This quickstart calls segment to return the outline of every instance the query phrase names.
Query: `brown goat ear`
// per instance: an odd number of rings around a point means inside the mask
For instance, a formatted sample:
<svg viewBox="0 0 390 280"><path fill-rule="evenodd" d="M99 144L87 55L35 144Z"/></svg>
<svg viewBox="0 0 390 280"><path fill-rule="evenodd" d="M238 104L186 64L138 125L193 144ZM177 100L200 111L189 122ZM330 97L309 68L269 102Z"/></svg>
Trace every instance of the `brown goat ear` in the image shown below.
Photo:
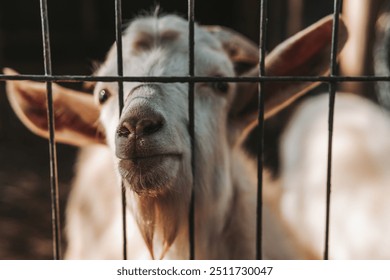
<svg viewBox="0 0 390 280"><path fill-rule="evenodd" d="M234 66L235 72L237 76L241 75L248 71L258 64L259 60L259 53L258 48L254 42L242 35L226 27L218 26L204 26L204 28L214 36L221 42L224 49L232 61Z"/></svg>
<svg viewBox="0 0 390 280"><path fill-rule="evenodd" d="M93 143L104 143L104 138L98 133L100 109L95 104L92 95L87 94L65 88L53 83L52 87L55 128L55 141L77 146L81 146ZM12 107L16 114L26 127L39 136L49 138L47 115L47 97L46 84L29 81L9 81L6 82L7 96ZM10 75L19 75L13 69L5 68L3 74Z"/></svg>
<svg viewBox="0 0 390 280"><path fill-rule="evenodd" d="M266 57L265 64L266 76L317 76L326 74L329 71L333 21L332 16L328 16L316 23L293 36L279 45ZM264 82L263 92L264 96L264 117L268 118L284 108L292 102L318 84L318 82L302 82L304 81L290 82ZM231 119L236 121L246 128L249 124L250 128L257 124L258 83L238 83L236 97L233 102L230 114ZM338 33L338 52L340 52L347 39L347 30L341 18ZM258 76L260 71L257 66L244 76Z"/></svg>

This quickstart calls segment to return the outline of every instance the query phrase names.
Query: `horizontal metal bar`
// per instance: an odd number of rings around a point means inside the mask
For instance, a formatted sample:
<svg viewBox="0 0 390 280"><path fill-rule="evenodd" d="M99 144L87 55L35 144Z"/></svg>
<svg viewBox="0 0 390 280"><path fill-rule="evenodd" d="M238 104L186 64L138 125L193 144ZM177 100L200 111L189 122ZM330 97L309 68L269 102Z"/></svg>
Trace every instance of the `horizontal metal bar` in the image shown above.
<svg viewBox="0 0 390 280"><path fill-rule="evenodd" d="M170 83L185 83L194 82L194 83L223 81L230 82L247 82L251 83L264 82L377 82L381 81L386 82L390 82L390 76L266 76L258 77L260 76L252 77L216 77L196 76L192 77L188 76L165 76L161 77L145 76L125 76L121 77L115 76L101 76L59 75L0 75L0 81L15 80L26 80L42 82L116 82L120 81L127 82L147 82Z"/></svg>

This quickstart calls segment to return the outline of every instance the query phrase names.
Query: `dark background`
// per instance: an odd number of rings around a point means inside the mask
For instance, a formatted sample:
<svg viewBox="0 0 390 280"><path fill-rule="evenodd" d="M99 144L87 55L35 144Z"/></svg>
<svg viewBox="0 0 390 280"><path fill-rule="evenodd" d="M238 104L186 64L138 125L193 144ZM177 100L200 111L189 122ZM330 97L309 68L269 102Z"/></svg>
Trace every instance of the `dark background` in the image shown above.
<svg viewBox="0 0 390 280"><path fill-rule="evenodd" d="M47 141L32 134L19 122L10 108L4 92L4 83L0 82L0 259L52 259L51 222L48 150ZM92 61L102 61L106 52L115 40L114 13L114 1L82 0L48 0L53 72L55 74L91 74ZM0 67L11 67L24 74L44 74L39 0L0 0ZM214 24L228 26L246 35L257 43L259 30L259 0L197 0L195 6L195 18L201 24ZM270 51L276 44L291 34L333 11L333 0L311 1L303 1L302 17L297 18L293 0L271 0L269 4L268 41L267 47ZM152 11L156 3L160 3L162 10L167 13L174 12L187 17L187 1L182 0L160 1L137 1L123 0L123 17L124 23L144 11ZM58 144L57 148L58 154L59 181L62 214L73 174L73 166L77 150L71 147ZM277 162L277 138L285 123L282 116L273 121L275 125L267 128L269 139L266 144L269 152L268 157ZM270 160L270 165L277 164Z"/></svg>

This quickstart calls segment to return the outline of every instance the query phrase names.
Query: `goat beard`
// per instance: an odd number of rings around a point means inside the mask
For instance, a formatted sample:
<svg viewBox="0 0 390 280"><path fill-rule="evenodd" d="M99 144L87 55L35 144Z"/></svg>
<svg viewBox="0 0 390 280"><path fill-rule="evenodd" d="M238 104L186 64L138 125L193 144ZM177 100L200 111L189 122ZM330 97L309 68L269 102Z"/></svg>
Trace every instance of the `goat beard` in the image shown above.
<svg viewBox="0 0 390 280"><path fill-rule="evenodd" d="M161 245L162 250L159 254L159 259L163 259L178 235L188 223L188 214L190 201L191 189L187 187L193 185L190 183L178 184L181 186L180 191L171 191L163 193L157 196L140 195L133 191L128 192L128 198L131 202L130 207L140 231L152 258L152 259L156 259L155 245Z"/></svg>

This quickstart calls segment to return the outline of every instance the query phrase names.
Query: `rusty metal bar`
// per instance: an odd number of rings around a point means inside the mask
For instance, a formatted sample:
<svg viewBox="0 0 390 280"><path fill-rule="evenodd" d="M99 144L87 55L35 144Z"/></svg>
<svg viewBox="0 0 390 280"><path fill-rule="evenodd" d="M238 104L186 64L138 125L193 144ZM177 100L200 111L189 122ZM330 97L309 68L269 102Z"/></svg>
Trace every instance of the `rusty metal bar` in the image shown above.
<svg viewBox="0 0 390 280"><path fill-rule="evenodd" d="M122 24L122 0L115 0L115 24L116 28L115 32L116 36L117 60L117 71L118 77L123 77L123 61L122 38L122 30L121 32ZM127 261L127 228L126 207L127 209L126 202L126 190L122 180L121 185L122 223L123 241L123 259ZM122 80L117 80L118 84L119 114L120 119L124 104L124 89Z"/></svg>
<svg viewBox="0 0 390 280"><path fill-rule="evenodd" d="M257 143L258 147L257 164L258 162L257 173L258 178L257 191L257 200L256 223L256 259L261 261L262 257L262 238L263 234L262 225L262 218L263 196L263 170L264 136L264 81L259 82L258 119L258 128L257 126L258 136ZM263 77L266 75L265 68L266 44L267 18L267 10L268 0L261 0L260 5L260 26L259 49L259 77Z"/></svg>
<svg viewBox="0 0 390 280"><path fill-rule="evenodd" d="M191 79L188 82L188 88L189 97L188 95L189 117L189 132L191 140L191 163L193 178L189 210L189 256L190 260L195 260L195 182L196 178L195 173L196 173L195 166L195 115L194 107L195 109L194 98L194 88L195 84L193 80ZM195 44L194 23L195 19L194 14L194 0L188 0L188 20L189 24L188 28L189 34L189 79L194 77L195 73Z"/></svg>
<svg viewBox="0 0 390 280"><path fill-rule="evenodd" d="M53 102L52 81L46 81L47 89L47 110L49 134L49 145L50 167L51 202L52 220L53 250L53 257L56 261L61 259L61 233L60 218L59 197L58 184L57 161L57 157L55 139L55 126ZM44 64L45 73L45 77L52 75L51 54L50 43L49 26L47 2L46 0L40 0L40 8L42 28Z"/></svg>
<svg viewBox="0 0 390 280"><path fill-rule="evenodd" d="M274 76L252 77L248 76L234 77L222 77L200 76L189 77L183 76L125 76L121 77L117 76L99 76L77 75L31 75L27 74L15 75L8 75L0 74L0 81L15 80L25 80L41 82L63 82L67 83L74 82L116 82L120 81L125 82L141 82L164 83L188 83L213 82L222 81L239 83L244 82L242 83L276 82L322 82L326 83L357 82L377 82L381 81L386 82L390 82L390 76L320 76Z"/></svg>
<svg viewBox="0 0 390 280"><path fill-rule="evenodd" d="M334 119L334 112L336 92L337 82L333 81L329 83L329 104L328 127L328 147L327 170L326 200L326 217L325 240L324 259L327 260L329 259L329 243L330 221L331 188L331 184L332 174L331 170L332 168L332 152L333 144L332 146ZM341 0L335 0L334 3L333 24L332 35L332 42L330 62L330 76L334 78L337 74L337 52L338 38L339 16L341 9Z"/></svg>

